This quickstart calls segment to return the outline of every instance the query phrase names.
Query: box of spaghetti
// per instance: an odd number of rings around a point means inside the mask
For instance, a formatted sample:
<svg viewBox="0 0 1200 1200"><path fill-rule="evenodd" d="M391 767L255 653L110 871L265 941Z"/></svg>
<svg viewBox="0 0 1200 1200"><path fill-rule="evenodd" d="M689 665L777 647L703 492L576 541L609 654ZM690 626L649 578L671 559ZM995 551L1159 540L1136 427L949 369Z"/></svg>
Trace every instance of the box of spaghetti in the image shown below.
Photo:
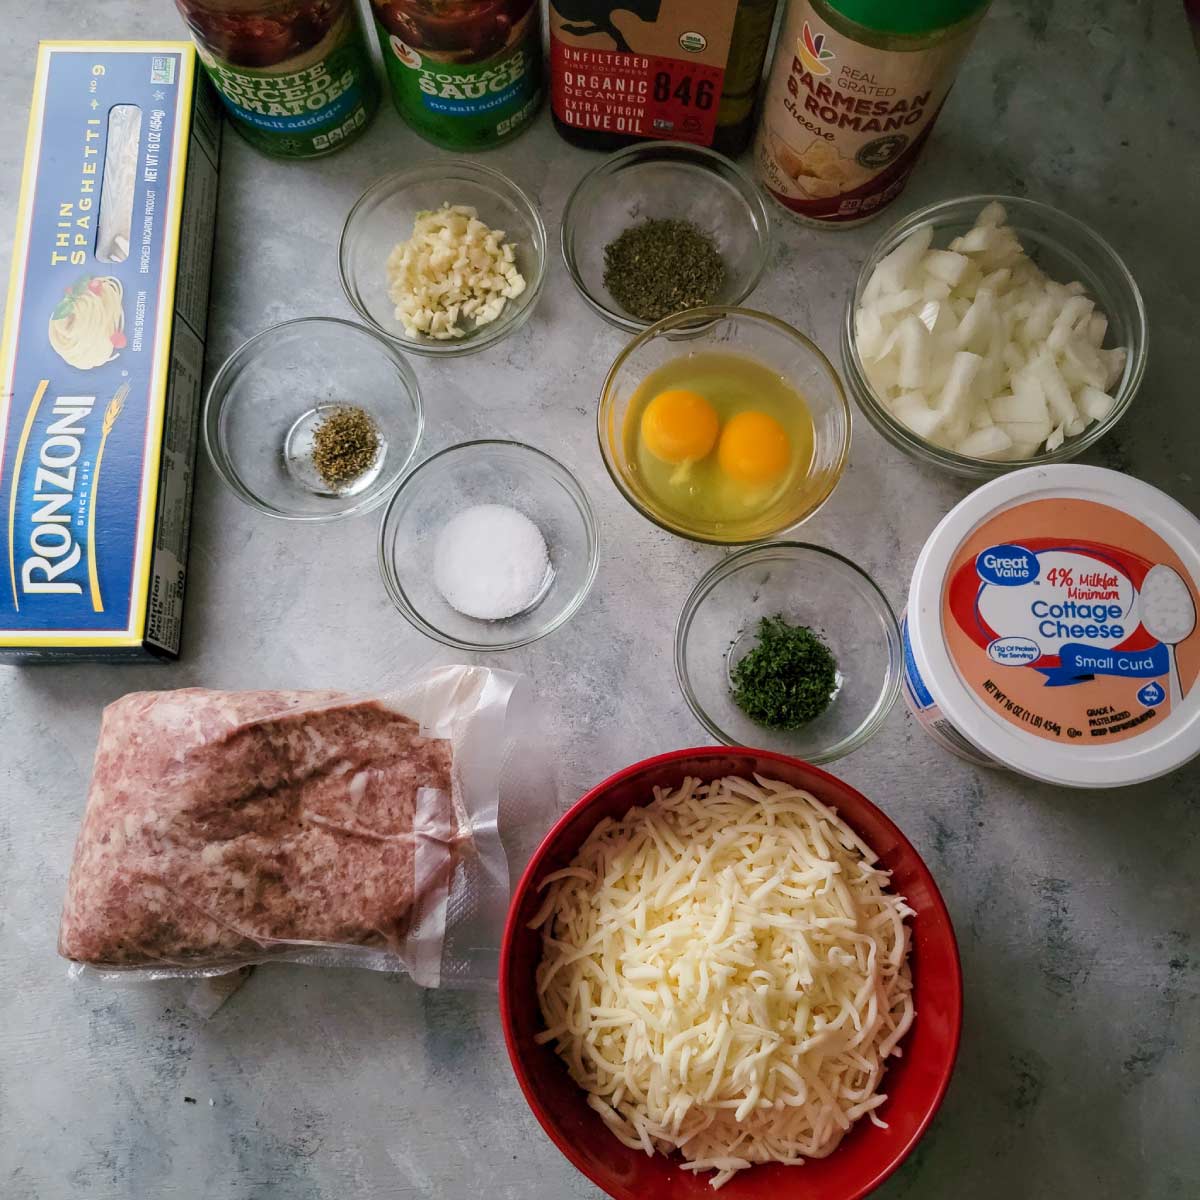
<svg viewBox="0 0 1200 1200"><path fill-rule="evenodd" d="M12 662L176 656L179 650L220 149L219 112L189 42L47 42L39 47L0 360L0 510L4 544L0 564L0 660Z"/></svg>

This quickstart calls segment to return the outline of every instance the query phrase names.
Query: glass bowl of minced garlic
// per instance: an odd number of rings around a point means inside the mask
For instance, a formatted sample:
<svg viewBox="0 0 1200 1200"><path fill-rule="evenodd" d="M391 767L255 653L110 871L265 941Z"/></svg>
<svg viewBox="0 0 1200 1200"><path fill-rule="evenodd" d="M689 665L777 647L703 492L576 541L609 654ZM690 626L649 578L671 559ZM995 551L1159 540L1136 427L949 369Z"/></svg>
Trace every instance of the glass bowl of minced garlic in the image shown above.
<svg viewBox="0 0 1200 1200"><path fill-rule="evenodd" d="M339 259L341 279L348 301L371 327L412 353L434 357L456 356L486 349L520 328L530 317L541 290L546 264L546 230L532 199L515 183L495 169L464 159L430 161L386 176L368 188L350 211L340 240Z"/></svg>

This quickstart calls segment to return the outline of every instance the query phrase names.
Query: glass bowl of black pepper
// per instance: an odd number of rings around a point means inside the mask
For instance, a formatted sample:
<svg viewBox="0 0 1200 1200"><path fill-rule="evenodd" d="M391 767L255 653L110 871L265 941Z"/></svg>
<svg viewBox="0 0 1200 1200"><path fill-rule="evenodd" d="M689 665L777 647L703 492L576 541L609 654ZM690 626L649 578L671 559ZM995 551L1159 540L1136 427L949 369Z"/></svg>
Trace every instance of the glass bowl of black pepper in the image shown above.
<svg viewBox="0 0 1200 1200"><path fill-rule="evenodd" d="M902 641L896 618L883 592L865 571L835 551L802 542L779 541L748 547L723 559L703 576L684 605L675 632L675 664L679 686L694 715L710 734L726 745L750 746L781 752L817 764L832 761L860 747L877 731L899 695L903 666Z"/></svg>
<svg viewBox="0 0 1200 1200"><path fill-rule="evenodd" d="M223 364L209 388L202 424L206 449L220 477L243 502L273 517L300 522L325 522L368 512L382 504L399 484L417 449L423 428L422 404L417 381L409 364L385 338L355 323L331 318L301 318L270 327L245 342Z"/></svg>
<svg viewBox="0 0 1200 1200"><path fill-rule="evenodd" d="M581 179L567 201L561 228L561 248L565 264L581 296L606 321L629 332L640 332L666 315L707 305L739 305L755 290L767 263L771 228L766 204L757 186L738 165L712 150L678 141L636 144L607 157Z"/></svg>

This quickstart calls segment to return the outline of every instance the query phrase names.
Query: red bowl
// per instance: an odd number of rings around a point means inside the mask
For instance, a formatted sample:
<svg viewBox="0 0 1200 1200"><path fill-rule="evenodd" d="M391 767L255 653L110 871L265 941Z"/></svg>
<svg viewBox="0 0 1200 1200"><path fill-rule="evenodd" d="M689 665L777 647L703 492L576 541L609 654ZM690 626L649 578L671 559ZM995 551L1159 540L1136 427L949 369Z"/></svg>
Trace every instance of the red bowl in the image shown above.
<svg viewBox="0 0 1200 1200"><path fill-rule="evenodd" d="M861 1119L832 1156L795 1166L765 1163L739 1173L718 1192L722 1200L859 1200L884 1181L912 1151L942 1102L955 1062L961 1029L962 987L957 945L950 918L929 870L896 825L865 797L835 777L804 762L772 752L742 748L698 748L675 751L627 767L588 792L551 829L532 858L515 891L508 915L500 961L500 1010L510 1062L531 1109L552 1141L582 1173L617 1200L712 1200L711 1173L696 1175L681 1168L679 1157L650 1156L623 1146L590 1108L551 1046L534 1043L543 1026L536 994L535 969L541 955L540 933L527 928L540 903L538 885L544 876L567 865L596 824L605 816L620 818L631 806L650 802L654 785L675 787L688 775L707 781L720 776L759 774L803 787L832 807L874 850L913 910L911 963L917 1019L902 1044L903 1056L890 1062L882 1084L889 1098L879 1111L887 1130Z"/></svg>

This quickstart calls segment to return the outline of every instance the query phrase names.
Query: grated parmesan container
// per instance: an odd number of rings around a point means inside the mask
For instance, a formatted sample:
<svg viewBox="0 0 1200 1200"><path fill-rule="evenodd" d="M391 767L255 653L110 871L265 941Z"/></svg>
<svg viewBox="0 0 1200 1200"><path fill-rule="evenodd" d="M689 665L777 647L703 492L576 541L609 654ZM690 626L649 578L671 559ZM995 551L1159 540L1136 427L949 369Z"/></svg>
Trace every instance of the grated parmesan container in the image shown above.
<svg viewBox="0 0 1200 1200"><path fill-rule="evenodd" d="M1152 779L1179 768L1200 753L1200 520L1152 486L1114 471L1085 466L1055 465L1014 472L979 489L953 509L932 532L915 565L903 627L906 703L939 745L979 765L1002 767L1041 780L1074 787L1122 786Z"/></svg>
<svg viewBox="0 0 1200 1200"><path fill-rule="evenodd" d="M823 228L844 228L872 219L902 191L937 119L990 0L788 0L766 86L754 152L760 178L767 193L800 222Z"/></svg>

